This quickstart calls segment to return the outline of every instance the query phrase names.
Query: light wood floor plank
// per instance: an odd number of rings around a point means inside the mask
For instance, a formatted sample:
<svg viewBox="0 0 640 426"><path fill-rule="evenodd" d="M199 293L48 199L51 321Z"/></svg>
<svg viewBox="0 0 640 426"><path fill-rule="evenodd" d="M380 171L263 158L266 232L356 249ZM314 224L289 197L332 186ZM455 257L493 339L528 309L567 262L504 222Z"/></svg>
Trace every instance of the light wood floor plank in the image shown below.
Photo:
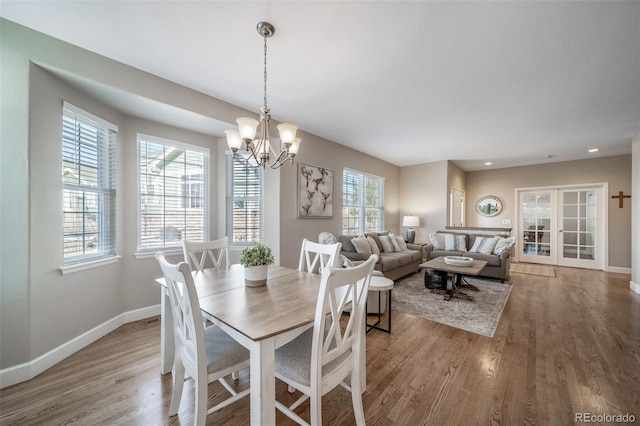
<svg viewBox="0 0 640 426"><path fill-rule="evenodd" d="M629 275L557 267L557 278L518 274L512 275L513 289L493 339L394 311L392 335L372 330L367 336L368 390L362 397L368 425L461 425L488 424L572 425L576 411L597 414L632 414L640 418L640 296L629 290ZM57 425L70 423L84 425L189 425L193 418L193 384L187 381L178 417L167 417L172 383L171 375L159 375L159 320L152 318L123 326L33 379L0 391L0 425ZM323 416L325 425L352 425L354 421L349 392L338 387L323 398ZM208 417L207 424L244 425L249 423L249 399L244 399ZM222 399L225 390L215 382L210 388L210 405ZM299 395L289 395L282 382L276 385L277 398L292 403ZM236 387L242 390L249 385L248 371L241 371ZM290 425L291 421L278 413L277 424ZM309 414L308 404L302 406L299 413L306 418Z"/></svg>

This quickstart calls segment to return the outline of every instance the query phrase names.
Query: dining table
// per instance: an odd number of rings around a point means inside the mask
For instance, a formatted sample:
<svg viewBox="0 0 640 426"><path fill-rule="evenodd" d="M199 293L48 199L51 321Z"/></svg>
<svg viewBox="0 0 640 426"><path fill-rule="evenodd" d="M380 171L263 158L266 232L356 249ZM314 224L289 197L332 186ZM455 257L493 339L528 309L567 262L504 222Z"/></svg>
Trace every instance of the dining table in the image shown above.
<svg viewBox="0 0 640 426"><path fill-rule="evenodd" d="M290 341L313 325L321 279L319 275L275 265L269 265L267 284L260 287L247 287L244 283L244 271L241 265L235 264L226 269L207 269L192 272L202 314L250 351L250 397L251 425L275 425L275 350ZM173 320L164 278L159 278L155 281L161 285L161 374L171 372L175 347L173 332ZM366 382L366 368L362 368L363 392ZM366 362L364 349L361 361Z"/></svg>

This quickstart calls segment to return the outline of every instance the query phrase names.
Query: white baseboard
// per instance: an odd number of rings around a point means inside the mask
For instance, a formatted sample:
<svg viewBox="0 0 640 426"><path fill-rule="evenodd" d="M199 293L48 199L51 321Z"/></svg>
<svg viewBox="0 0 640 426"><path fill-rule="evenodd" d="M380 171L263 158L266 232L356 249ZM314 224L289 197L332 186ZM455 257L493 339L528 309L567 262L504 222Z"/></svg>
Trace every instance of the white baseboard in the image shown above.
<svg viewBox="0 0 640 426"><path fill-rule="evenodd" d="M0 389L31 379L59 362L125 324L160 314L160 304L123 313L103 323L42 355L31 361L4 369L0 370Z"/></svg>
<svg viewBox="0 0 640 426"><path fill-rule="evenodd" d="M630 286L631 290L632 290L637 293L640 294L640 284L638 284L632 281L630 281Z"/></svg>
<svg viewBox="0 0 640 426"><path fill-rule="evenodd" d="M614 273L626 274L631 275L632 272L632 268L620 267L609 266L607 272Z"/></svg>

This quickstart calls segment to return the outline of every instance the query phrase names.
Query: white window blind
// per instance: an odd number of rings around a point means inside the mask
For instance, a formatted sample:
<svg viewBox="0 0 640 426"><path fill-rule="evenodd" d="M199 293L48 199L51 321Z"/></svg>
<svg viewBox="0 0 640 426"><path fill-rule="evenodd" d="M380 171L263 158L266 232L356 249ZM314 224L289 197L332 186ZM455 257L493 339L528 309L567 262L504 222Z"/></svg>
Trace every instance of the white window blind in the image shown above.
<svg viewBox="0 0 640 426"><path fill-rule="evenodd" d="M384 227L384 178L346 169L343 169L343 235L349 235L370 232L382 231Z"/></svg>
<svg viewBox="0 0 640 426"><path fill-rule="evenodd" d="M137 250L141 252L181 246L183 240L203 241L209 239L208 213L209 205L209 149L190 145L153 136L138 134L138 191L139 195L138 222L138 237Z"/></svg>
<svg viewBox="0 0 640 426"><path fill-rule="evenodd" d="M232 245L250 245L263 239L263 168L247 166L242 159L229 154L227 164L227 234L230 238Z"/></svg>
<svg viewBox="0 0 640 426"><path fill-rule="evenodd" d="M114 256L116 252L116 210L115 206L116 194L116 156L115 152L117 131L116 126L66 102L63 105L62 130L62 172L63 194L63 265L67 265Z"/></svg>

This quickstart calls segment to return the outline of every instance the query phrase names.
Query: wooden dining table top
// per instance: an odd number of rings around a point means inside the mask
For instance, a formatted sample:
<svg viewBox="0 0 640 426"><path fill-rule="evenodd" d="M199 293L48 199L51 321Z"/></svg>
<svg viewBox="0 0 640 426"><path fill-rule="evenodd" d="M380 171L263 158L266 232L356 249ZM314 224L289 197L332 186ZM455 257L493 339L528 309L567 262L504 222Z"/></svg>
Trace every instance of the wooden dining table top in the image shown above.
<svg viewBox="0 0 640 426"><path fill-rule="evenodd" d="M247 288L244 284L244 268L240 265L231 265L229 269L207 269L191 273L199 296L200 309L206 314L220 321L255 341L271 337L313 322L321 279L319 275L270 264L266 286ZM163 278L158 278L157 282L166 286Z"/></svg>

